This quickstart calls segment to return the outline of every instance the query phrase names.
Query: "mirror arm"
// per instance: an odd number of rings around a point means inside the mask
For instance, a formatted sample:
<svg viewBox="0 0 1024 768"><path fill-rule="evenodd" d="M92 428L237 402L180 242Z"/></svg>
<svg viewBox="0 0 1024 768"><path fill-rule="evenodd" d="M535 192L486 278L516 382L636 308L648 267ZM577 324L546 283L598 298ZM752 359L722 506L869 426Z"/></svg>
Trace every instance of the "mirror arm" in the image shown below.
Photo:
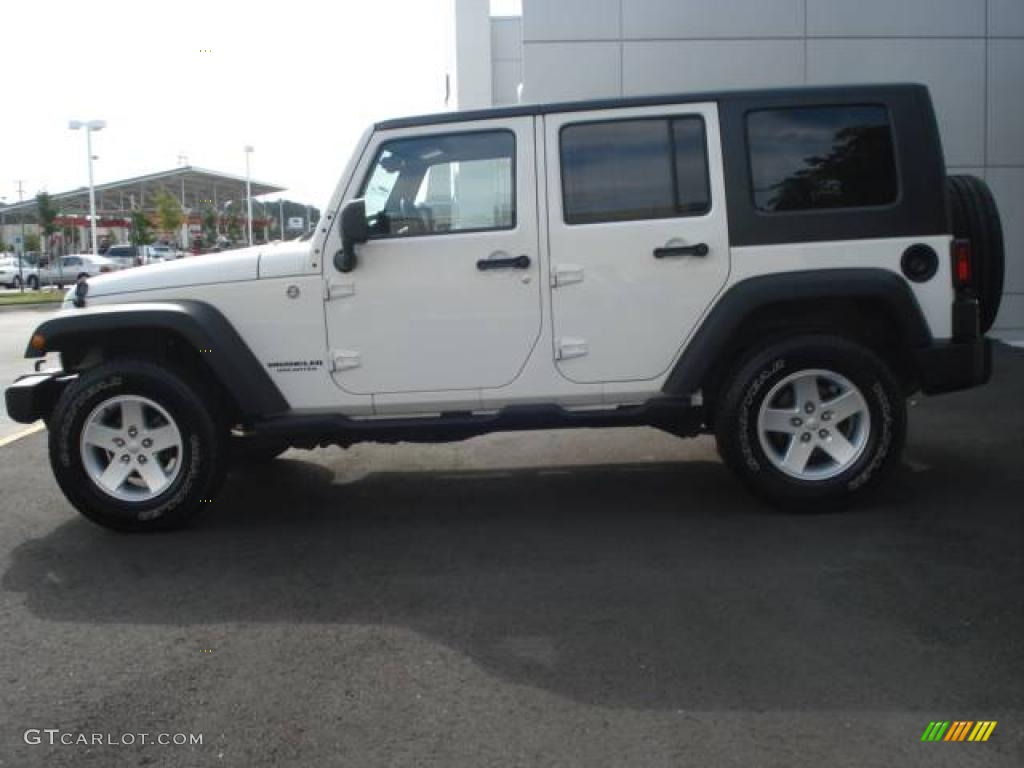
<svg viewBox="0 0 1024 768"><path fill-rule="evenodd" d="M353 271L357 264L357 256L355 250L355 243L346 238L343 238L342 249L337 252L334 257L334 265L340 272L345 273Z"/></svg>

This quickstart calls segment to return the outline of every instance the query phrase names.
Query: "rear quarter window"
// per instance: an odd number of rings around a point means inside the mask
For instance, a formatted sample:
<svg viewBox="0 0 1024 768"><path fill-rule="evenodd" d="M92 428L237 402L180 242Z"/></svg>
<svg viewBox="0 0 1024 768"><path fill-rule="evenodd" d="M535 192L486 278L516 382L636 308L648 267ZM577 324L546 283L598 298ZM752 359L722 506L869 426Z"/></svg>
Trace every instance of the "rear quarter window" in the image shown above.
<svg viewBox="0 0 1024 768"><path fill-rule="evenodd" d="M880 105L842 105L754 110L747 114L746 127L753 200L757 211L772 213L889 206L899 199L899 183L889 111Z"/></svg>

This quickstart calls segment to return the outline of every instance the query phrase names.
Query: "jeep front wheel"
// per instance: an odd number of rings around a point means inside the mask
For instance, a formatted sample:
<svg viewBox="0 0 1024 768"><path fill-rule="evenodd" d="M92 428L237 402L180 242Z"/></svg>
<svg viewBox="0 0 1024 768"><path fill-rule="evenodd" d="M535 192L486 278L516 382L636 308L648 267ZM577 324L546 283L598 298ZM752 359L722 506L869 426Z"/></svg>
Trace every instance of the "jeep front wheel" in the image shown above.
<svg viewBox="0 0 1024 768"><path fill-rule="evenodd" d="M841 503L874 487L898 460L906 432L905 400L888 366L871 350L836 336L806 336L783 341L751 356L738 366L726 388L716 419L716 436L721 457L757 494L773 502L812 510Z"/></svg>
<svg viewBox="0 0 1024 768"><path fill-rule="evenodd" d="M124 531L165 530L183 526L213 497L222 482L225 466L225 432L210 413L197 387L179 372L145 361L120 360L86 372L64 390L50 418L50 459L58 484L71 503L87 518L106 527Z"/></svg>

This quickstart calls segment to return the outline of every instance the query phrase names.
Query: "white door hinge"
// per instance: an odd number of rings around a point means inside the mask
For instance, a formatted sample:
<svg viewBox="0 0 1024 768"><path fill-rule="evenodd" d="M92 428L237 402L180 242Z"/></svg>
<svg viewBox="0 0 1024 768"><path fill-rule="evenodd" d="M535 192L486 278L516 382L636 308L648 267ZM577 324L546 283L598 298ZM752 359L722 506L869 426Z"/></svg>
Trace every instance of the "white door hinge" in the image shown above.
<svg viewBox="0 0 1024 768"><path fill-rule="evenodd" d="M571 264L558 264L553 269L551 275L551 287L558 287L584 281L584 269L581 265Z"/></svg>
<svg viewBox="0 0 1024 768"><path fill-rule="evenodd" d="M556 359L561 360L584 356L588 353L588 345L586 340L581 338L563 337L556 340Z"/></svg>
<svg viewBox="0 0 1024 768"><path fill-rule="evenodd" d="M336 282L324 282L324 297L325 301L329 301L333 299L351 296L355 294L355 286L354 282L335 283Z"/></svg>
<svg viewBox="0 0 1024 768"><path fill-rule="evenodd" d="M344 350L331 350L331 359L332 371L341 371L356 368L361 365L360 353L356 351Z"/></svg>

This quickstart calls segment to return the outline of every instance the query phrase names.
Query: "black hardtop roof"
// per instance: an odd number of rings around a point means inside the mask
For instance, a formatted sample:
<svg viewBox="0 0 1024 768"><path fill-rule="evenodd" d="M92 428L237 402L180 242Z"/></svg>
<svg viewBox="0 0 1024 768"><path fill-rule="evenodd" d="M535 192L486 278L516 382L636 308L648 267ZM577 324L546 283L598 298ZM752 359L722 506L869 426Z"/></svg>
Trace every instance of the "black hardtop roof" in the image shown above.
<svg viewBox="0 0 1024 768"><path fill-rule="evenodd" d="M927 91L926 86L912 83L870 84L790 87L785 88L733 90L657 95L506 106L477 110L455 111L391 119L378 122L374 126L376 130L384 130L449 123L557 113L703 102L751 101L792 102L795 107L809 101L819 103L824 100L848 101L852 99L883 98L894 93L912 90Z"/></svg>

